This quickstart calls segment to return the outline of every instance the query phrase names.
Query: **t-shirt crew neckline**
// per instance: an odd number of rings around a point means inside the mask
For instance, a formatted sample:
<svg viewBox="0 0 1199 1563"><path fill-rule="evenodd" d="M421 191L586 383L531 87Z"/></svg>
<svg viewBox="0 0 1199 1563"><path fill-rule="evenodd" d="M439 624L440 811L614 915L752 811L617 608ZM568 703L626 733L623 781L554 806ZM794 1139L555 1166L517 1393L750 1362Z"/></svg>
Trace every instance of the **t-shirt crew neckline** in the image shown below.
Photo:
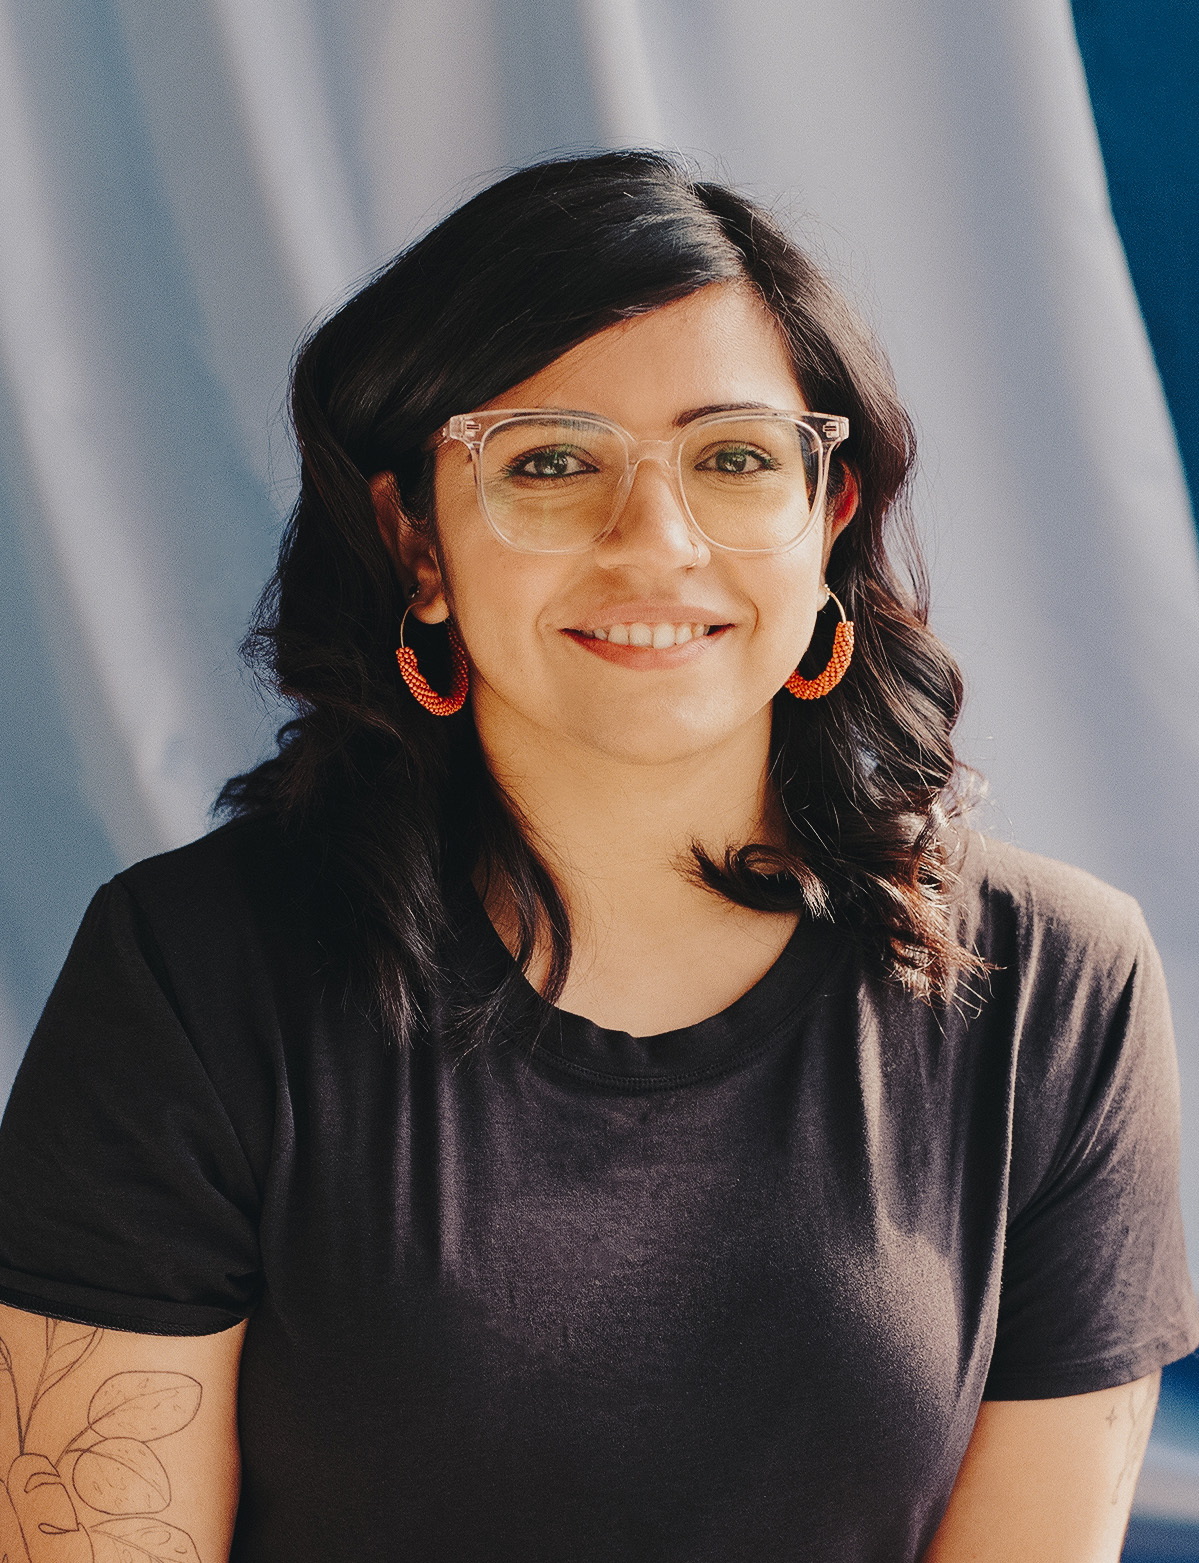
<svg viewBox="0 0 1199 1563"><path fill-rule="evenodd" d="M689 1026L643 1037L607 1027L546 1002L522 973L517 972L519 990L533 1022L533 1054L544 1062L583 1077L647 1090L689 1084L726 1072L765 1047L807 1002L847 946L844 937L829 924L801 917L791 937L772 965L744 994L719 1013ZM496 981L509 974L516 963L471 887L468 936L487 973Z"/></svg>

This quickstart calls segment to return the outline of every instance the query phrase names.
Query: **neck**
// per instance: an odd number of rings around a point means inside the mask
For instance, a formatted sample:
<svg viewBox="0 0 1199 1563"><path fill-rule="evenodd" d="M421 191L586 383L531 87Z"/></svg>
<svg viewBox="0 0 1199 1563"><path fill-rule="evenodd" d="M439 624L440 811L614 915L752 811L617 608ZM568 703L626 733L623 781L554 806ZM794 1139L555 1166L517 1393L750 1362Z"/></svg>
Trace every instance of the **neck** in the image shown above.
<svg viewBox="0 0 1199 1563"><path fill-rule="evenodd" d="M719 862L727 847L780 839L767 780L770 734L770 710L705 752L646 764L606 755L520 722L490 723L476 707L480 739L489 766L557 882L570 919L574 952L562 1004L602 1023L642 1034L693 1022L724 1007L760 975L794 928L794 916L770 916L733 905L696 882L687 872L697 843ZM488 913L511 949L515 946L515 923L500 891L491 889L486 898ZM536 984L546 971L545 952L539 952L529 975ZM699 968L714 964L725 969L715 986Z"/></svg>
<svg viewBox="0 0 1199 1563"><path fill-rule="evenodd" d="M727 846L777 837L767 783L770 731L768 710L713 749L650 763L603 755L538 730L479 731L488 766L558 879L572 914L587 914L610 902L628 915L628 899L691 888L684 874L693 842L720 858Z"/></svg>

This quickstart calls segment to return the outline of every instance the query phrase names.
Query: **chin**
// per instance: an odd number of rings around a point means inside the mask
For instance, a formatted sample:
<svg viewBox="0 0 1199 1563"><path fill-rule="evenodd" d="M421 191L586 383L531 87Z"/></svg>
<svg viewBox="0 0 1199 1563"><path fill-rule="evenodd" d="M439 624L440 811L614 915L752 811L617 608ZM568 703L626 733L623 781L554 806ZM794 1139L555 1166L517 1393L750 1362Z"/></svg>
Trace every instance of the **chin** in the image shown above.
<svg viewBox="0 0 1199 1563"><path fill-rule="evenodd" d="M626 708L607 721L596 720L594 711L588 713L589 721L570 723L571 735L575 742L610 760L639 765L669 764L686 761L718 747L727 740L741 723L712 719L712 713L642 713Z"/></svg>

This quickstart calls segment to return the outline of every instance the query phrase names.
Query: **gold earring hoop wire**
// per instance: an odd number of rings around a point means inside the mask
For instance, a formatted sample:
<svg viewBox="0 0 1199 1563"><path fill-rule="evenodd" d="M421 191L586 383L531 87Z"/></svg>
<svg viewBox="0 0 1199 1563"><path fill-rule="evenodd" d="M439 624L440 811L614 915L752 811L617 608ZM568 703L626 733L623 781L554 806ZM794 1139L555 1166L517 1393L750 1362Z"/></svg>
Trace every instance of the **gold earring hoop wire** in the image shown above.
<svg viewBox="0 0 1199 1563"><path fill-rule="evenodd" d="M844 607L839 598L826 585L827 599L835 603L840 615L840 621L836 627L831 655L823 671L815 678L809 680L802 677L796 669L783 685L795 698L807 700L818 699L828 694L843 678L852 658L854 646L854 625L847 617Z"/></svg>
<svg viewBox="0 0 1199 1563"><path fill-rule="evenodd" d="M400 644L395 653L400 672L413 697L425 709L435 716L449 716L461 711L469 689L469 668L464 645L452 619L446 621L452 662L452 681L449 693L444 696L435 691L420 671L415 652L406 646L404 640L404 626L414 604L409 604L402 616L399 633Z"/></svg>

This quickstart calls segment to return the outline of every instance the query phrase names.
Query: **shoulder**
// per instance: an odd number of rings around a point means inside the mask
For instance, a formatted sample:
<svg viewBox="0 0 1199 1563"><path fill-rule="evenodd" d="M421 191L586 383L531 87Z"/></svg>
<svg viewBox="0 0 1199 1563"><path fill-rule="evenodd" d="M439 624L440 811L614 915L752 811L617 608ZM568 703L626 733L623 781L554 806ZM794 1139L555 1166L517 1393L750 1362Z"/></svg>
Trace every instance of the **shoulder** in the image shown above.
<svg viewBox="0 0 1199 1563"><path fill-rule="evenodd" d="M1136 900L1082 870L972 833L960 869L960 937L989 963L990 971L982 982L978 1017L985 1033L1005 1036L1018 1058L1019 1110L1040 1125L1067 1119L1105 1082L1129 1079L1167 1081L1173 1069L1172 1029L1162 966Z"/></svg>
<svg viewBox="0 0 1199 1563"><path fill-rule="evenodd" d="M228 890L245 882L246 874L283 868L292 854L277 827L270 820L235 819L182 846L142 859L115 877L132 893L155 895Z"/></svg>
<svg viewBox="0 0 1199 1563"><path fill-rule="evenodd" d="M113 904L108 915L127 923L150 963L160 968L174 993L226 993L268 983L272 988L318 970L325 958L313 915L312 877L307 865L312 852L286 840L271 822L239 819L187 845L139 862L116 877L109 889Z"/></svg>
<svg viewBox="0 0 1199 1563"><path fill-rule="evenodd" d="M1045 967L1077 975L1081 967L1114 979L1127 974L1150 940L1141 910L1134 898L1079 868L1034 853L970 830L962 841L958 895L961 937L989 960L1006 966L1015 960L1022 970Z"/></svg>
<svg viewBox="0 0 1199 1563"><path fill-rule="evenodd" d="M116 876L114 883L132 901L156 930L218 922L260 922L280 916L294 906L295 897L305 881L302 856L270 822L246 819L231 822L186 845L140 861Z"/></svg>

